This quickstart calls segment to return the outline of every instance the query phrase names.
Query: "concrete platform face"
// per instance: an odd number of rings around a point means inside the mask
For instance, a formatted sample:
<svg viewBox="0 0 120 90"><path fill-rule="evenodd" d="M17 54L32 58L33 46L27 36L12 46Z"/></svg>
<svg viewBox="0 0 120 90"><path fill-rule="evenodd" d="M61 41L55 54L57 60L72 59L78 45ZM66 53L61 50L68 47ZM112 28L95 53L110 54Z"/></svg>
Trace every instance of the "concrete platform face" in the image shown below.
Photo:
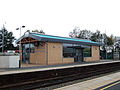
<svg viewBox="0 0 120 90"><path fill-rule="evenodd" d="M53 90L93 90L100 87L108 84L114 82L118 80L120 80L120 72L118 72L113 74L112 74L97 78L96 78L89 80L78 83L71 85L59 88Z"/></svg>

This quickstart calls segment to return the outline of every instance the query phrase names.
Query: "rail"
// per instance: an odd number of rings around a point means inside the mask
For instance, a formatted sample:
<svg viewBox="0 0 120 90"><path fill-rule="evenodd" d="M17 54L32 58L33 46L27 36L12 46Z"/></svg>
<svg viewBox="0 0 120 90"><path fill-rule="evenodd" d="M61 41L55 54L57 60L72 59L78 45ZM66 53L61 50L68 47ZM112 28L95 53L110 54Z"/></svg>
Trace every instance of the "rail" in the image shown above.
<svg viewBox="0 0 120 90"><path fill-rule="evenodd" d="M111 72L118 70L120 70L120 62L114 62L112 63L100 64L96 65L77 67L66 68L50 70L42 71L29 72L23 73L19 73L7 75L0 75L0 89L9 89L13 90L20 89L18 90L29 89L42 88L58 84L71 81L85 78L98 75Z"/></svg>

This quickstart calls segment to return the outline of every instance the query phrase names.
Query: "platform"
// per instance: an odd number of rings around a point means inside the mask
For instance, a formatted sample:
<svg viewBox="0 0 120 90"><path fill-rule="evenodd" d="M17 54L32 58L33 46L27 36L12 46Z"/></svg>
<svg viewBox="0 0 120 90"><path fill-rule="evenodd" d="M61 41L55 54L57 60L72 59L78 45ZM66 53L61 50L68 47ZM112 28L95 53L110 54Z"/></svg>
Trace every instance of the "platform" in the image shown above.
<svg viewBox="0 0 120 90"><path fill-rule="evenodd" d="M32 72L39 71L43 71L55 69L71 68L74 67L79 67L92 65L103 64L109 63L120 62L120 60L100 60L102 61L92 62L86 62L74 63L66 64L52 65L43 66L29 67L16 68L12 69L14 68L4 69L0 69L0 75L6 74L19 73Z"/></svg>
<svg viewBox="0 0 120 90"><path fill-rule="evenodd" d="M95 62L91 62L73 63L69 64L53 65L43 66L35 67L31 67L11 69L6 70L2 69L3 71L0 72L0 82L1 80L0 87L1 85L0 89L6 89L6 90L10 88L16 90L19 86L19 90L21 87L21 90L26 89L35 89L39 87L44 87L58 84L66 82L75 81L73 80L83 79L89 77L95 76L120 70L120 61L109 61L101 60L103 61Z"/></svg>
<svg viewBox="0 0 120 90"><path fill-rule="evenodd" d="M120 80L120 72L118 72L116 73L107 75L102 77L96 78L89 80L78 83L71 85L70 85L63 87L55 89L53 90L103 90L111 86L112 86L112 84L108 86L101 88L100 87L104 86L105 85L109 84L116 81ZM100 88L100 89L96 89L98 88Z"/></svg>
<svg viewBox="0 0 120 90"><path fill-rule="evenodd" d="M79 62L75 63L66 64L52 65L38 66L31 67L27 67L15 68L10 68L6 69L4 68L0 69L0 75L8 74L23 73L29 72L42 71L50 70L57 69L71 68L76 67L88 66L93 65L104 64L109 63L120 62L120 60L99 60L101 61L91 62L81 62L77 63Z"/></svg>

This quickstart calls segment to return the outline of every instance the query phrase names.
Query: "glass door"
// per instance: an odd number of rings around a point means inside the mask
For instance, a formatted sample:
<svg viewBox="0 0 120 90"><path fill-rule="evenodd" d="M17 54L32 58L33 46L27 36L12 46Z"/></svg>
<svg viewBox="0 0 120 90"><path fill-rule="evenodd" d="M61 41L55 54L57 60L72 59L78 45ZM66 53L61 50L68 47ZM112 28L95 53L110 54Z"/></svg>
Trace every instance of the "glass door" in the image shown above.
<svg viewBox="0 0 120 90"><path fill-rule="evenodd" d="M82 62L83 60L83 49L79 48L77 49L75 49L75 62Z"/></svg>
<svg viewBox="0 0 120 90"><path fill-rule="evenodd" d="M22 49L22 62L25 63L30 63L30 44L23 44Z"/></svg>

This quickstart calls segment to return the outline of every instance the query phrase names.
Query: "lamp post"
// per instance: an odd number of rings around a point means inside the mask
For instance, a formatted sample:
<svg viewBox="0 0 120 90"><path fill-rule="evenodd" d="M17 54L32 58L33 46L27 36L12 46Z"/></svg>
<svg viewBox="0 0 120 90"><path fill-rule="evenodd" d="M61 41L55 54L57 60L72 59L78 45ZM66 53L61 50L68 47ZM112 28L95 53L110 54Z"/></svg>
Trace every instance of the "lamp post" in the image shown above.
<svg viewBox="0 0 120 90"><path fill-rule="evenodd" d="M3 26L3 30L2 39L2 53L4 53L4 28Z"/></svg>
<svg viewBox="0 0 120 90"><path fill-rule="evenodd" d="M21 49L22 51L21 43L21 39L19 43L19 48L20 58L21 59L21 54L22 56ZM22 27L16 28L16 30L20 30L20 38L21 36L21 29L26 27L24 26L20 26ZM21 60L19 62L19 69L21 66Z"/></svg>
<svg viewBox="0 0 120 90"><path fill-rule="evenodd" d="M4 53L4 40L5 34L4 36L5 32L5 25L3 23L3 28L2 39L2 53ZM5 24L6 24L6 23L5 22Z"/></svg>

